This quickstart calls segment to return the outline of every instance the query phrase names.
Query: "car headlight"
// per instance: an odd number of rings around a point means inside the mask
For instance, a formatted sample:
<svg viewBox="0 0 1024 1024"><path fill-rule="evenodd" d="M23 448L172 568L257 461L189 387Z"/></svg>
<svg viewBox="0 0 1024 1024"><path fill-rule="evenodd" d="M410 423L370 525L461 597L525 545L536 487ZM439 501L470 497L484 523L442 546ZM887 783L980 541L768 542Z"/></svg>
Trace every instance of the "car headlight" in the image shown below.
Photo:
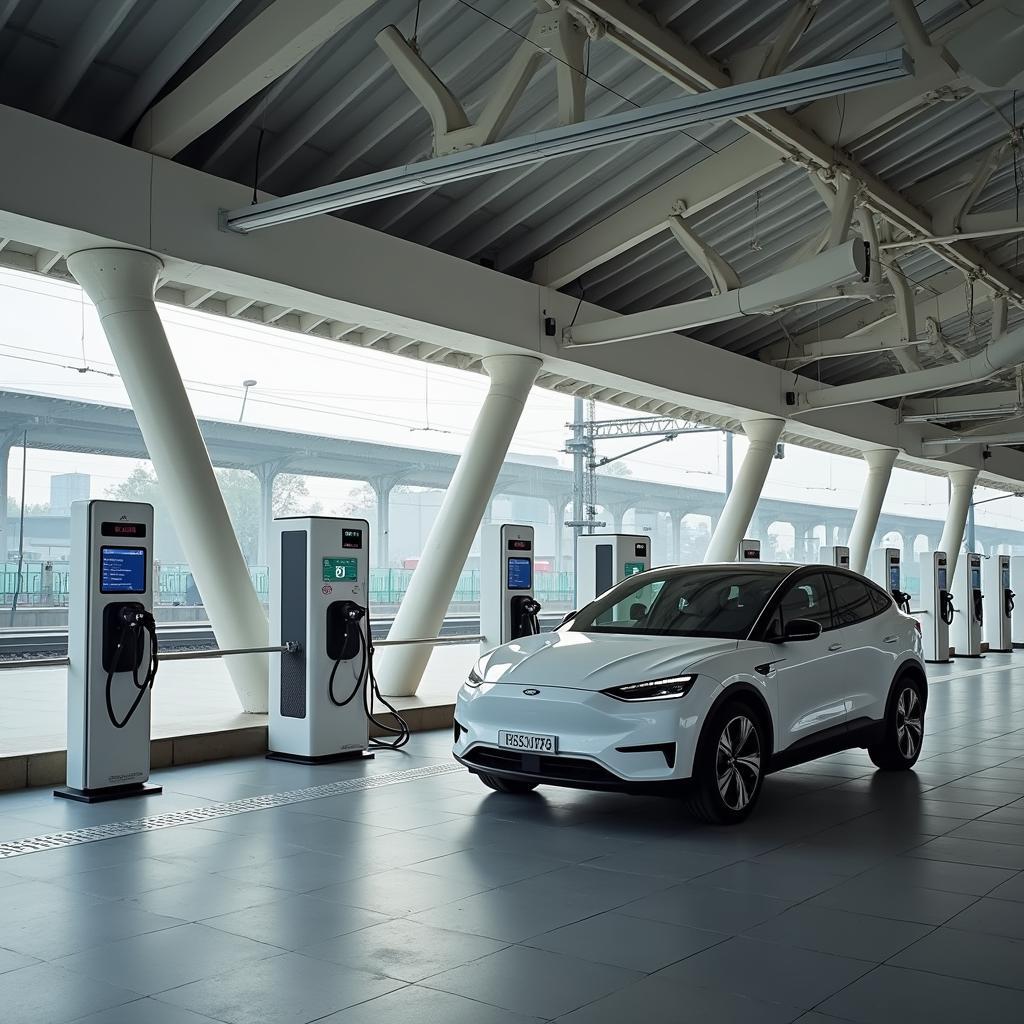
<svg viewBox="0 0 1024 1024"><path fill-rule="evenodd" d="M622 685L602 691L606 695L622 701L639 701L672 699L686 696L690 691L697 677L696 675L681 675L666 678Z"/></svg>
<svg viewBox="0 0 1024 1024"><path fill-rule="evenodd" d="M482 684L483 680L482 676L477 671L474 666L469 673L465 685L471 688L477 688Z"/></svg>

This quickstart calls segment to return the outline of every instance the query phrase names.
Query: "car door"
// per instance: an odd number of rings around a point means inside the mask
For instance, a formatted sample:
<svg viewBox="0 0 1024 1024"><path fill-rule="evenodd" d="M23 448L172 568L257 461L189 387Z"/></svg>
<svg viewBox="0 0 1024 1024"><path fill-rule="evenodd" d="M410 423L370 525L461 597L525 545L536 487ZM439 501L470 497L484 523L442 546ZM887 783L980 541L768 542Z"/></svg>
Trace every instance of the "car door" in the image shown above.
<svg viewBox="0 0 1024 1024"><path fill-rule="evenodd" d="M825 572L831 591L834 619L834 638L842 644L843 657L836 667L837 673L842 673L848 710L848 723L855 723L860 719L883 720L888 692L901 646L899 642L902 623L893 612L892 603L868 584L851 573Z"/></svg>
<svg viewBox="0 0 1024 1024"><path fill-rule="evenodd" d="M800 573L780 597L777 613L769 628L768 639L780 638L787 622L795 618L810 619L822 625L822 635L812 640L783 642L773 641L773 663L769 673L775 679L779 717L776 739L777 749L782 750L826 730L844 727L846 723L848 687L845 671L837 671L837 662L842 660L842 645L835 635L830 595L824 572Z"/></svg>

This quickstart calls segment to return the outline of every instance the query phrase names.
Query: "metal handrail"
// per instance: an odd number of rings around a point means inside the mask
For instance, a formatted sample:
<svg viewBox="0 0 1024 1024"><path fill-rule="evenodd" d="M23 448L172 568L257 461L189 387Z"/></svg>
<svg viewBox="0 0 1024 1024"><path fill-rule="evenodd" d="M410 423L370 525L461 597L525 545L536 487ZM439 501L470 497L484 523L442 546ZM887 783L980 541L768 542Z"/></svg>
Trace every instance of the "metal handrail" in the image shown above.
<svg viewBox="0 0 1024 1024"><path fill-rule="evenodd" d="M295 642L289 642L283 645L234 649L215 649L195 651L169 652L159 656L160 661L177 661L215 659L227 656L268 653L296 653L301 649L301 645ZM383 640L371 642L373 648L379 647L409 645L432 645L439 646L478 642L485 638L481 635L426 638L417 638L405 640ZM69 658L65 656L57 658L35 659L0 660L0 670L15 668L40 667L61 667L69 664Z"/></svg>

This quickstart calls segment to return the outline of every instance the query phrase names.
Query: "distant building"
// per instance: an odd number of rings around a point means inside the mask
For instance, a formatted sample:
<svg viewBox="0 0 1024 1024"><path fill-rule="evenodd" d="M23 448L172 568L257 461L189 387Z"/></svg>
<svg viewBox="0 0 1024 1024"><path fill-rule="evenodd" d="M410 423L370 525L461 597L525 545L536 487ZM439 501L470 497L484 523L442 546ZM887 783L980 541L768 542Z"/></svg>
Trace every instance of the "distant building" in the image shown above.
<svg viewBox="0 0 1024 1024"><path fill-rule="evenodd" d="M79 473L67 473L50 476L50 511L52 515L69 515L72 502L82 500L88 500L91 496L91 478L89 474Z"/></svg>

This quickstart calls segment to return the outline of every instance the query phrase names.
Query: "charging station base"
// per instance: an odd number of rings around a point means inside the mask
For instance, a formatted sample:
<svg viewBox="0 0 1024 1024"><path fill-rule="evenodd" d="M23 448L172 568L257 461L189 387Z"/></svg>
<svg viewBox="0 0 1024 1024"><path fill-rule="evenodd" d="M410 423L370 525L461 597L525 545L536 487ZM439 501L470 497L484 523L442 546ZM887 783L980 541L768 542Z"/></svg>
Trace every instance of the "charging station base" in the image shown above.
<svg viewBox="0 0 1024 1024"><path fill-rule="evenodd" d="M375 755L371 750L357 750L355 751L346 751L333 754L312 756L270 751L266 755L266 759L285 762L309 765L325 764L353 760L367 760L374 759Z"/></svg>
<svg viewBox="0 0 1024 1024"><path fill-rule="evenodd" d="M94 790L81 790L66 786L60 787L53 791L55 797L91 804L132 797L154 795L162 793L162 786L150 783L139 783L130 785L113 787Z"/></svg>

